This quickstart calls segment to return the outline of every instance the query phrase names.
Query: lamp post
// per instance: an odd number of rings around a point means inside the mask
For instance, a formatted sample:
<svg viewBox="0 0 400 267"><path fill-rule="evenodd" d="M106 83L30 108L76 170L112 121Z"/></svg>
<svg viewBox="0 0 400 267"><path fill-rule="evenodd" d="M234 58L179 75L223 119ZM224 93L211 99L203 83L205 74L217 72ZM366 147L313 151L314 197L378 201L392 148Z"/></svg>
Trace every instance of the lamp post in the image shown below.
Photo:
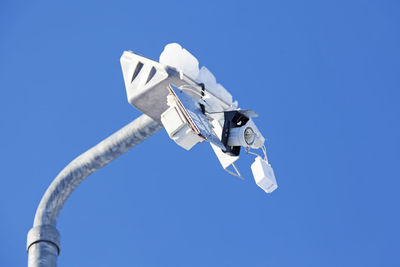
<svg viewBox="0 0 400 267"><path fill-rule="evenodd" d="M171 138L179 145L189 151L196 143L208 140L222 166L227 172L241 178L240 173L233 163L239 158L240 148L244 147L248 153L255 154L257 158L251 167L256 183L269 194L277 188L276 180L272 168L268 162L264 143L265 139L252 120L257 114L250 110L239 110L230 93L221 85L216 83L215 77L206 68L198 69L198 60L179 45L174 43L166 46L160 57L160 63L126 50L121 57L121 65L124 78L128 101L132 105L144 113L138 118L103 141L79 156L63 169L51 184L42 198L36 212L33 228L28 232L27 242L28 260L29 267L53 267L57 265L57 258L60 252L60 236L56 227L58 215L67 199L76 187L89 175L157 132L164 126ZM264 159L253 152L248 151L252 149L263 149ZM231 164L235 170L237 175L226 168Z"/></svg>
<svg viewBox="0 0 400 267"><path fill-rule="evenodd" d="M115 133L82 154L72 161L63 169L49 186L41 200L36 212L33 227L28 233L27 239L28 267L53 267L57 266L57 258L60 252L60 236L56 226L59 213L67 199L78 185L91 174L104 166L154 134L163 128L160 124L144 114L139 117Z"/></svg>

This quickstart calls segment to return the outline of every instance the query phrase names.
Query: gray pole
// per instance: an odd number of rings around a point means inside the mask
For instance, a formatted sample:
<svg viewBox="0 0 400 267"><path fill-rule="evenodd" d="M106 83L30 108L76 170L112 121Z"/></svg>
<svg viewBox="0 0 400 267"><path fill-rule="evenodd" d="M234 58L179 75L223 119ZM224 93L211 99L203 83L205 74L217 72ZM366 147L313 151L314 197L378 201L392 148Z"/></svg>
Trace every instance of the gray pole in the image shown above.
<svg viewBox="0 0 400 267"><path fill-rule="evenodd" d="M60 236L56 226L59 213L67 199L76 187L89 175L107 164L157 132L163 127L160 124L144 114L138 118L81 155L68 164L58 175L48 188L41 200L36 212L33 227L28 233L27 240L28 262L28 267L53 267L57 266L57 258L60 252Z"/></svg>

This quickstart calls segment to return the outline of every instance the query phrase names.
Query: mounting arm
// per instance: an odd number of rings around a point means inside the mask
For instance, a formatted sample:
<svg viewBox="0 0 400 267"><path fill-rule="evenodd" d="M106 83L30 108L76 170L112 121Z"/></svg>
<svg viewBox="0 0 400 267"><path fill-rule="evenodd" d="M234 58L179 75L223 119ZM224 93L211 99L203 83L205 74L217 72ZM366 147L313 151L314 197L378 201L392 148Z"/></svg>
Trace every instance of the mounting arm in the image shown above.
<svg viewBox="0 0 400 267"><path fill-rule="evenodd" d="M160 124L144 114L84 153L79 156L66 166L58 175L48 188L41 200L36 212L33 227L28 233L27 239L28 267L53 267L57 266L57 258L60 252L60 236L56 226L59 213L67 199L77 186L92 173L101 168L107 164L157 132L163 127Z"/></svg>

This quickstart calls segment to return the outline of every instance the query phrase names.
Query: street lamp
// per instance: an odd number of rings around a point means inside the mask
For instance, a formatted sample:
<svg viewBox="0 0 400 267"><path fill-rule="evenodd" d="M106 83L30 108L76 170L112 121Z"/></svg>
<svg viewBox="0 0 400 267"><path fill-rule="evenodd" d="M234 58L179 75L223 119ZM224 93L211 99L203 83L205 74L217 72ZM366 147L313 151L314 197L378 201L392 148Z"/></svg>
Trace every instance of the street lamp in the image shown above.
<svg viewBox="0 0 400 267"><path fill-rule="evenodd" d="M77 186L92 173L96 171L154 134L164 127L172 140L182 147L188 150L198 143L205 141L210 143L222 166L229 173L242 178L234 163L238 159L241 146L247 152L254 154L250 149L262 149L264 157L258 155L251 167L256 183L265 191L269 193L275 190L277 186L273 171L267 160L264 142L264 138L252 120L257 114L250 110L241 110L237 108L238 104L234 102L232 96L222 85L218 84L209 70L204 67L199 69L197 59L186 50L177 44L168 44L157 62L125 50L121 58L121 65L129 103L143 112L141 116L75 159L62 170L50 185L41 200L36 212L33 227L27 234L28 267L42 267L57 266L57 258L60 252L60 236L56 226L59 213L67 199ZM228 170L229 165L233 167L235 172Z"/></svg>

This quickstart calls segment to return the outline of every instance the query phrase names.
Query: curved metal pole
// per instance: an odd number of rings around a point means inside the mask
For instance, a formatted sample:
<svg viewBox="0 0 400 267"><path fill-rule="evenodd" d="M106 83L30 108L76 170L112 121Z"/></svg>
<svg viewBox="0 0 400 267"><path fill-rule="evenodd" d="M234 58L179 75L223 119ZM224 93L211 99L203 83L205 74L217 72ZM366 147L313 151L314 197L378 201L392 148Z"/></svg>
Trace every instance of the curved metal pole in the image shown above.
<svg viewBox="0 0 400 267"><path fill-rule="evenodd" d="M58 175L48 188L41 200L36 212L33 227L28 234L27 240L28 262L28 267L55 267L57 264L57 258L60 251L60 238L56 227L58 215L67 199L77 186L89 175L107 164L157 132L163 127L160 124L144 114L84 153L79 156L66 166Z"/></svg>

